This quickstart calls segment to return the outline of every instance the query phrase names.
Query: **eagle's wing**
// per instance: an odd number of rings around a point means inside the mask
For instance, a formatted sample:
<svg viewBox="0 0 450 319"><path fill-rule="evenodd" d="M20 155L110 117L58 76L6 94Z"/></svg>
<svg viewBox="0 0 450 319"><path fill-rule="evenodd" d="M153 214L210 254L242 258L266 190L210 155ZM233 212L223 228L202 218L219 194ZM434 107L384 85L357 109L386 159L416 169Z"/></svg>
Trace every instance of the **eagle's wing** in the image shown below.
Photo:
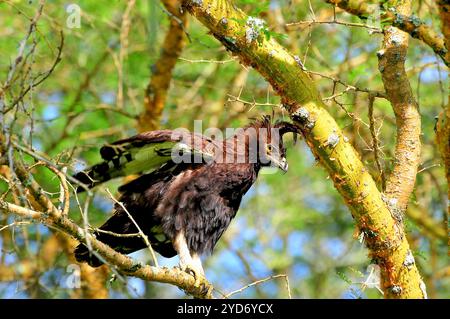
<svg viewBox="0 0 450 319"><path fill-rule="evenodd" d="M104 145L100 150L101 157L104 161L76 174L74 177L91 188L99 184L114 178L135 174L147 173L159 168L164 164L170 162L176 157L181 160L187 156L196 155L204 159L212 158L214 147L213 141L201 135L184 131L161 130L142 133L129 138L120 140L110 144Z"/></svg>

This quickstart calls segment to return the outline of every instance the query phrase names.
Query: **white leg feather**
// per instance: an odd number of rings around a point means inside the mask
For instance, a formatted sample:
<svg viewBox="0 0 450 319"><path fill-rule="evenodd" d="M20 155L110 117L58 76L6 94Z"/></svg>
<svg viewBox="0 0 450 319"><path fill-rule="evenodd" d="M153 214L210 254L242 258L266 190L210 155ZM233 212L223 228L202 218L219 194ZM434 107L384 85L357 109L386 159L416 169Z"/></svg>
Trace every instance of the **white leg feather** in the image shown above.
<svg viewBox="0 0 450 319"><path fill-rule="evenodd" d="M176 236L173 244L174 248L177 252L179 257L179 265L182 270L188 271L192 271L196 277L199 276L204 276L204 272L201 261L200 257L196 254L191 255L183 232L181 230Z"/></svg>

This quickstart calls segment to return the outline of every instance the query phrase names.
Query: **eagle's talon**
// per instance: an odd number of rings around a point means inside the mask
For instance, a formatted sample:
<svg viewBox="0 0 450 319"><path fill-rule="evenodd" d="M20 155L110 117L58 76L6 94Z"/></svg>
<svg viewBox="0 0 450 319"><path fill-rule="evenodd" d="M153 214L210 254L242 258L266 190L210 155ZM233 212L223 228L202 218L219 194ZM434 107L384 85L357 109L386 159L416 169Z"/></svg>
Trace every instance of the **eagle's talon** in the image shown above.
<svg viewBox="0 0 450 319"><path fill-rule="evenodd" d="M210 283L206 281L202 285L201 291L202 295L208 298L209 297L212 295L213 287Z"/></svg>
<svg viewBox="0 0 450 319"><path fill-rule="evenodd" d="M190 275L194 277L195 281L194 283L194 287L199 288L202 281L202 277L203 278L205 277L200 272L196 270L193 267L187 266L185 267L184 267L183 271Z"/></svg>
<svg viewBox="0 0 450 319"><path fill-rule="evenodd" d="M192 276L195 278L197 278L197 274L195 270L192 268L188 266L184 267L183 271Z"/></svg>

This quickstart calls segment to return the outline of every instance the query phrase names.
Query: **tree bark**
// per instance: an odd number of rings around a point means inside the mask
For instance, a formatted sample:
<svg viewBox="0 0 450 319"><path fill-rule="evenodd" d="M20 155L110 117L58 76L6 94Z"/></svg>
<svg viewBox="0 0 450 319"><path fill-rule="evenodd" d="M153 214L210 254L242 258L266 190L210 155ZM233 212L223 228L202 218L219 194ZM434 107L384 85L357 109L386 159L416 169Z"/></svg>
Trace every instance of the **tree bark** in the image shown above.
<svg viewBox="0 0 450 319"><path fill-rule="evenodd" d="M408 48L409 37L408 34L394 27L388 27L385 31L381 50L377 54L379 61L379 68L388 99L391 103L396 119L397 138L394 157L394 167L387 181L385 193L387 202L393 212L396 219L401 222L410 197L414 188L418 167L420 163L421 149L421 143L420 139L421 131L421 119L418 106L412 91L404 65ZM396 11L407 16L411 14L411 0L403 0L401 1L389 1L388 5L392 2Z"/></svg>
<svg viewBox="0 0 450 319"><path fill-rule="evenodd" d="M450 217L450 94L449 94L446 108L439 114L436 126L436 140L444 163L446 175L448 196L447 219L446 221L448 238L448 254L450 257L450 223L449 225ZM445 39L445 45L448 51L450 44L450 5L449 1L439 0L438 3L442 25L442 29ZM450 58L450 52L447 51L447 58Z"/></svg>

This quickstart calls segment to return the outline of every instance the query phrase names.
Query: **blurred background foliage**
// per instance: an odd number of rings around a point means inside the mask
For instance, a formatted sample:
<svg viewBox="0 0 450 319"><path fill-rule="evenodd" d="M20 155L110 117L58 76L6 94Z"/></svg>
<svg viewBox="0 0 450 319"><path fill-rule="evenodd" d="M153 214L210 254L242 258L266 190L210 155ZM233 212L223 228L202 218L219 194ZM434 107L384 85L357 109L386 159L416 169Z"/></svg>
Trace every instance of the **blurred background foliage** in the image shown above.
<svg viewBox="0 0 450 319"><path fill-rule="evenodd" d="M55 162L68 163L70 173L99 161L98 149L101 145L136 133L136 117L142 112L145 89L151 77L152 67L159 57L162 42L169 25L168 16L158 0L137 1L130 14L130 30L125 41L121 40L122 21L127 1L55 1L47 1L32 40L37 43L29 73L37 75L49 69L55 60L60 39L59 29L65 34L62 58L51 76L27 95L10 125L13 132L36 150L49 155ZM287 139L289 170L287 174L261 174L256 184L244 198L240 211L212 255L205 258L206 275L218 290L226 293L268 276L287 274L293 298L382 298L382 294L368 280L371 261L354 225L351 215L326 174L302 140L294 144L290 135ZM241 127L255 117L273 113L277 119L288 118L271 88L256 72L241 65L196 21L189 16L188 41L175 68L160 126L169 129L181 127L193 129L195 120L201 120L203 128ZM407 235L430 297L450 298L450 275L446 240L425 229L423 220L433 221L435 227L445 227L446 191L444 173L434 139L435 117L445 105L448 83L445 67L431 50L415 39L411 39L406 66L422 115L423 145L422 162L410 206L420 213L418 218L406 217ZM235 4L246 12L265 19L271 32L286 35L279 40L302 60L306 69L336 78L349 85L383 92L376 54L383 36L364 28L333 24L303 24L286 28L287 23L312 20L329 21L333 19L333 8L322 1L292 0L236 0ZM37 224L17 224L3 229L15 220L2 214L0 218L0 298L55 298L80 296L66 285L70 274L70 253L56 245L57 255L50 265L43 262L28 275L23 270L29 260L45 259L43 252L55 232ZM380 184L379 173L374 162L368 115L368 93L352 90L321 75L312 75L324 98L337 96L326 100L329 109L360 154L365 164ZM0 0L0 79L5 80L38 5L38 1ZM104 282L110 298L182 297L184 293L172 286L129 278ZM388 100L377 98L374 105L374 117L385 171L390 172L395 142L395 119ZM277 278L244 290L235 297L288 298L286 280ZM90 224L97 227L111 214L112 202L101 186L88 206ZM437 31L440 27L434 0L414 0L413 11ZM45 168L36 167L33 171L35 177L58 201L59 181ZM70 15L66 10L71 3L81 7L81 28L68 28L66 22ZM82 225L80 210L85 205L86 195L79 195L79 206L74 195L71 200L70 217ZM361 23L359 19L338 11L337 18L341 21ZM151 259L143 250L132 256L147 262ZM177 265L177 257L168 260L159 258L162 265ZM117 179L106 186L114 191L122 181ZM7 190L7 184L0 180L1 194ZM123 98L118 99L119 86L123 86ZM9 278L7 269L14 270Z"/></svg>

